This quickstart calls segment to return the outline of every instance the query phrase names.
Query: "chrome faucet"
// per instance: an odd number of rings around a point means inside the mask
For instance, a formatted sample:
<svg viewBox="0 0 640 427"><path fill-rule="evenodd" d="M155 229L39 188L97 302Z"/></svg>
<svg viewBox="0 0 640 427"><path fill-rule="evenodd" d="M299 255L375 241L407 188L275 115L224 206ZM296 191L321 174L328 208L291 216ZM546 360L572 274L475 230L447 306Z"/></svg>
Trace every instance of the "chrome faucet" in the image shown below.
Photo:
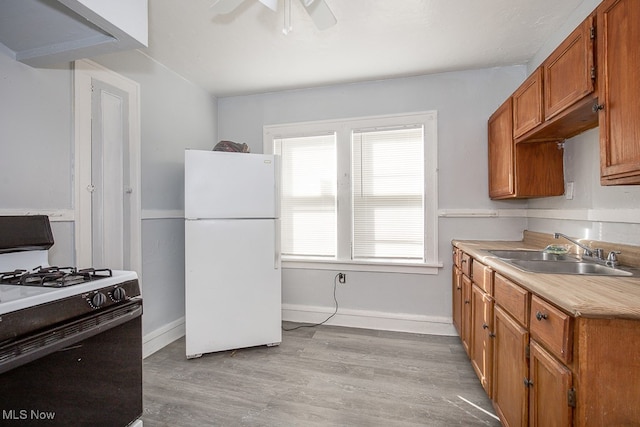
<svg viewBox="0 0 640 427"><path fill-rule="evenodd" d="M589 247L575 240L564 234L560 233L554 233L554 238L557 239L561 237L562 237L578 246L584 250L584 254L582 255L589 257L593 257L593 250ZM601 249L600 252L601 254Z"/></svg>
<svg viewBox="0 0 640 427"><path fill-rule="evenodd" d="M616 267L620 264L616 255L622 253L619 251L613 251L609 252L608 256L605 260L604 254L604 250L600 248L593 249L571 238L564 234L560 233L554 233L554 238L557 239L562 237L569 241L573 243L584 250L582 257L587 258L601 264L607 265L612 267Z"/></svg>

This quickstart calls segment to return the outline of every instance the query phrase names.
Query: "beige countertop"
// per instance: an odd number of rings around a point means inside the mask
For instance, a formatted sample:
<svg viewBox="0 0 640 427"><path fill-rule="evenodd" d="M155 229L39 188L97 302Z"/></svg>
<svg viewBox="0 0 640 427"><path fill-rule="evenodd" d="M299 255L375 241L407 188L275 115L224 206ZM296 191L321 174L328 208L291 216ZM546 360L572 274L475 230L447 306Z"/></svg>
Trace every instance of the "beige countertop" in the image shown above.
<svg viewBox="0 0 640 427"><path fill-rule="evenodd" d="M517 268L491 254L488 250L504 249L509 250L540 250L545 248L520 241L485 241L453 240L452 244L487 266L537 295L554 304L568 313L576 317L584 317L640 319L640 277L629 277L530 273Z"/></svg>

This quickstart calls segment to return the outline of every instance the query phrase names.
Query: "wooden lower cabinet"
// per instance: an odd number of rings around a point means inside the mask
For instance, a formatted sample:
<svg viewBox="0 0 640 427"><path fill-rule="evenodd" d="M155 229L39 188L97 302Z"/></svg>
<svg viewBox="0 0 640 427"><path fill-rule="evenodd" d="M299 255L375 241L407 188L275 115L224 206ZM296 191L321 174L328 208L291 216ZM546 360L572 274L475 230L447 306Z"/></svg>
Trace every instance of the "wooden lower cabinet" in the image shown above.
<svg viewBox="0 0 640 427"><path fill-rule="evenodd" d="M462 275L462 331L461 338L463 346L469 357L471 353L471 342L472 338L471 331L472 333L471 322L472 318L471 313L471 295L472 283L470 278L465 275Z"/></svg>
<svg viewBox="0 0 640 427"><path fill-rule="evenodd" d="M493 391L493 404L497 414L505 427L526 426L528 417L528 389L524 383L528 378L527 348L529 340L529 334L527 330L497 305L494 308L494 342Z"/></svg>
<svg viewBox="0 0 640 427"><path fill-rule="evenodd" d="M492 378L493 356L493 298L474 283L472 286L471 299L472 335L471 363L483 387L488 395L492 396Z"/></svg>
<svg viewBox="0 0 640 427"><path fill-rule="evenodd" d="M501 271L486 266L462 252L471 268L471 278L455 265L453 270L454 320L471 363L488 395L503 426L576 427L609 426L640 426L640 320L602 317L590 318L571 316L556 305L508 278Z"/></svg>
<svg viewBox="0 0 640 427"><path fill-rule="evenodd" d="M452 290L452 312L453 324L459 335L462 336L462 307L463 303L462 280L462 271L454 264L452 272L452 281L453 285Z"/></svg>
<svg viewBox="0 0 640 427"><path fill-rule="evenodd" d="M534 340L530 341L530 375L528 379L529 395L529 420L531 426L548 427L561 427L572 426L573 407L575 406L575 391L572 387L572 372L546 351Z"/></svg>

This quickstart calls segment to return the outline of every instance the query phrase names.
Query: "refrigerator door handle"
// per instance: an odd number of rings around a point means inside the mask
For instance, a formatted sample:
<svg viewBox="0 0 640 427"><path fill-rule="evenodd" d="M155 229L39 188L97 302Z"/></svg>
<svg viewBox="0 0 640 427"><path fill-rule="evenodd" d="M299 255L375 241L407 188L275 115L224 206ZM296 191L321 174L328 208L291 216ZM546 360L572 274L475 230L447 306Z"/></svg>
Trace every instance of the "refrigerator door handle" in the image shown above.
<svg viewBox="0 0 640 427"><path fill-rule="evenodd" d="M276 218L275 222L274 233L275 233L274 238L274 269L276 270L281 267L281 256L280 251L281 239L280 220Z"/></svg>

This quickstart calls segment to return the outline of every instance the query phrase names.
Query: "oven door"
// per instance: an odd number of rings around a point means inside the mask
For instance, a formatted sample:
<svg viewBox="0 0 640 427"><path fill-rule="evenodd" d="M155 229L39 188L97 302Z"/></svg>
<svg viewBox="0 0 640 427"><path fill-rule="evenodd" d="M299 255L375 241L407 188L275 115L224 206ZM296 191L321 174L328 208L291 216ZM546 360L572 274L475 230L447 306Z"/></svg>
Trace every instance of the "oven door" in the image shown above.
<svg viewBox="0 0 640 427"><path fill-rule="evenodd" d="M142 415L142 347L141 326L142 300L134 300L127 303L17 341L0 346L0 425L99 426L127 426Z"/></svg>

